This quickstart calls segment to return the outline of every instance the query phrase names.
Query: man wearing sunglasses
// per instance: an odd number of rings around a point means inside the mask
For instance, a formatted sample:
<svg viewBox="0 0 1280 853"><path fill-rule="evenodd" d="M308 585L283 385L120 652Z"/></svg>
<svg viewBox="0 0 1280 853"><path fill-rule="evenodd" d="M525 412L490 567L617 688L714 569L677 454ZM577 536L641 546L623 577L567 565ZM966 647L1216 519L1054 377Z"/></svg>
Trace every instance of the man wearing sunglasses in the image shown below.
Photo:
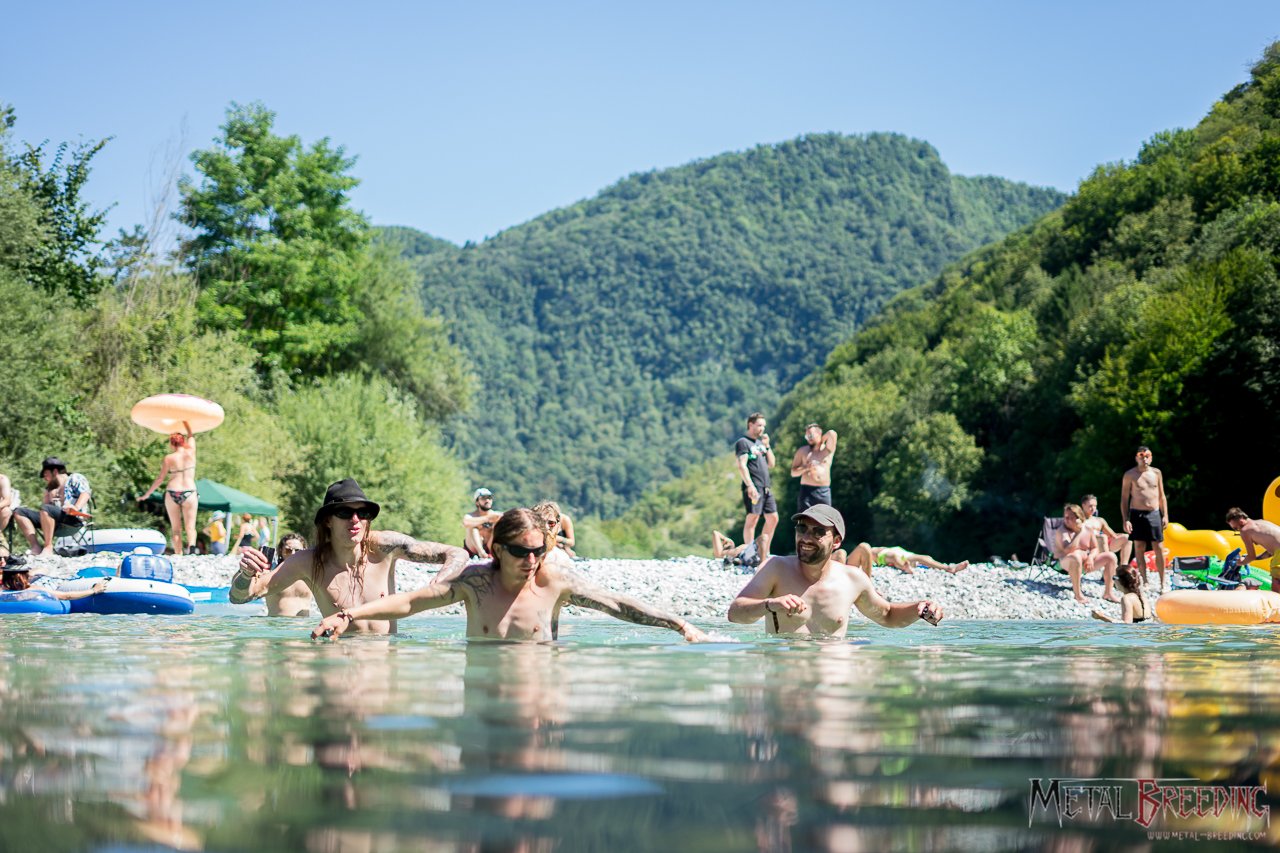
<svg viewBox="0 0 1280 853"><path fill-rule="evenodd" d="M355 480L350 478L331 484L315 517L314 546L294 553L272 569L265 553L246 546L237 572L233 577L229 598L232 603L246 603L264 595L281 593L300 580L309 587L322 614L327 616L396 593L395 562L401 559L422 563L442 565L436 581L453 578L467 566L468 558L465 549L433 542L419 541L399 532L371 530L370 523L381 512L378 504L368 499ZM373 633L395 633L395 621L360 621L355 630Z"/></svg>
<svg viewBox="0 0 1280 853"><path fill-rule="evenodd" d="M552 541L545 523L526 508L517 508L503 514L494 528L494 561L472 565L452 580L442 576L426 587L347 608L328 616L312 633L312 638L341 635L350 625L367 620L398 619L426 610L463 602L467 615L467 635L471 637L526 641L549 641L557 638L559 613L564 604L595 609L624 621L674 630L690 642L705 640L707 635L680 617L665 612L633 598L596 588L568 569L544 561Z"/></svg>
<svg viewBox="0 0 1280 853"><path fill-rule="evenodd" d="M793 515L797 556L791 557L775 556L765 563L729 606L728 619L736 623L751 623L765 617L767 634L792 633L834 637L846 636L851 608L855 607L870 619L885 627L903 627L922 619L936 625L943 616L942 607L928 600L892 604L878 594L867 575L861 570L833 560L832 555L844 539L845 527L841 514L831 506L819 504Z"/></svg>

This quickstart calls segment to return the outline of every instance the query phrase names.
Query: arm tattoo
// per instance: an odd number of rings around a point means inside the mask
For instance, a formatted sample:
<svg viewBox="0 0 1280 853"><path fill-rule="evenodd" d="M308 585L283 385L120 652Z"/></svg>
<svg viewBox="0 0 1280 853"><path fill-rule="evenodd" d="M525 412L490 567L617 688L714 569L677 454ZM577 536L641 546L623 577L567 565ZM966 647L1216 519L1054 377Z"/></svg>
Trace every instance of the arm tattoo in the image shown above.
<svg viewBox="0 0 1280 853"><path fill-rule="evenodd" d="M237 570L233 580L228 598L232 603L239 604L247 603L261 597L265 594L265 590L256 596L249 593L254 579Z"/></svg>
<svg viewBox="0 0 1280 853"><path fill-rule="evenodd" d="M681 631L683 623L680 619L655 609L637 600L622 596L604 594L594 590L584 590L580 588L571 593L568 600L570 604L597 610L622 620L641 625L666 628L676 631Z"/></svg>
<svg viewBox="0 0 1280 853"><path fill-rule="evenodd" d="M455 552L463 552L465 562L465 551L456 547L434 542L417 540L404 534L392 531L383 531L378 534L376 544L380 550L388 554L397 550L401 551L399 558L421 563L446 563Z"/></svg>

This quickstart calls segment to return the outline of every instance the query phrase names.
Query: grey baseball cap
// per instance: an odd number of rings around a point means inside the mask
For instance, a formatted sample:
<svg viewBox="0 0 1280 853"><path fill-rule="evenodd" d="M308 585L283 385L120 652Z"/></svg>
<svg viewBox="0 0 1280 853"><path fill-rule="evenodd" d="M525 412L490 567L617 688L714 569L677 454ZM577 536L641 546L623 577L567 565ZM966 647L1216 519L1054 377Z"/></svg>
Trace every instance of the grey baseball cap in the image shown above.
<svg viewBox="0 0 1280 853"><path fill-rule="evenodd" d="M819 504L810 507L802 512L793 515L791 520L795 521L801 518L807 518L827 527L833 528L843 542L845 535L845 523L841 514L833 506Z"/></svg>

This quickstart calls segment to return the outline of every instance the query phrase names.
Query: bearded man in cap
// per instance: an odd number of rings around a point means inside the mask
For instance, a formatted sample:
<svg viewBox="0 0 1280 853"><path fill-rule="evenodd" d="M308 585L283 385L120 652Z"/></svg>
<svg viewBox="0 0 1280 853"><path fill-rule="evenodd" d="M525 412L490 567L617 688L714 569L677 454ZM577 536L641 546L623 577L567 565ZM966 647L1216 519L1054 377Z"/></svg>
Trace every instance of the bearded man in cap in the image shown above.
<svg viewBox="0 0 1280 853"><path fill-rule="evenodd" d="M488 558L492 556L493 529L502 514L493 509L493 494L489 489L482 487L476 490L473 497L475 506L473 511L462 516L462 522L464 530L464 547L470 556Z"/></svg>
<svg viewBox="0 0 1280 853"><path fill-rule="evenodd" d="M462 572L469 560L463 548L417 540L399 532L371 530L370 524L380 512L380 505L368 499L355 480L348 478L330 485L315 518L314 546L293 553L273 569L266 555L251 547L243 550L239 569L233 577L229 598L232 603L245 603L267 594L279 594L300 580L309 587L323 615L328 615L397 593L394 566L398 559L443 566L434 580L443 582ZM355 623L354 630L380 634L395 633L395 621L368 620Z"/></svg>
<svg viewBox="0 0 1280 853"><path fill-rule="evenodd" d="M815 505L793 516L797 556L773 556L763 565L730 605L727 618L734 623L751 623L765 616L767 633L800 633L841 638L847 633L850 610L854 606L866 616L884 627L903 627L921 619L936 624L943 616L942 607L928 600L893 604L878 594L867 575L832 558L845 536L844 520L838 511L827 505Z"/></svg>
<svg viewBox="0 0 1280 853"><path fill-rule="evenodd" d="M87 516L91 490L87 479L80 473L68 474L66 463L57 457L48 457L43 461L40 475L46 485L41 508L20 507L13 512L14 521L27 540L33 557L54 556L53 546L56 528L60 526L81 526ZM44 537L44 546L42 550L36 534L37 524Z"/></svg>

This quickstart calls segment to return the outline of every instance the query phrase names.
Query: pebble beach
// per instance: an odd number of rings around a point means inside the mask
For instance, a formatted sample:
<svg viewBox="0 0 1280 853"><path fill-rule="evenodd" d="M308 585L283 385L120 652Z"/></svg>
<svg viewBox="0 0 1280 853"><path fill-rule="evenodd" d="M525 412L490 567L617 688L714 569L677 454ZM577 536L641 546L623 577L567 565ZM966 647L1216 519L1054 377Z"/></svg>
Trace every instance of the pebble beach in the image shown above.
<svg viewBox="0 0 1280 853"><path fill-rule="evenodd" d="M1086 576L1081 588L1088 603L1081 606L1072 597L1069 579L1065 575L979 563L957 574L919 567L912 576L887 568L876 569L873 580L879 592L892 602L928 598L943 606L947 620L1061 620L1090 619L1093 607L1118 617L1119 606L1102 601L1101 575ZM729 604L750 576L717 560L691 556L664 560L609 559L576 560L573 568L603 588L635 596L707 627L725 619ZM236 556L173 556L176 582L192 586L227 587L239 563ZM89 566L117 568L123 556L105 553L73 558L51 557L30 560L33 576L38 586L54 586ZM434 568L403 561L397 567L397 587L402 592L424 586L435 574ZM1154 575L1147 594L1154 603L1156 599ZM581 615L608 618L589 609Z"/></svg>

